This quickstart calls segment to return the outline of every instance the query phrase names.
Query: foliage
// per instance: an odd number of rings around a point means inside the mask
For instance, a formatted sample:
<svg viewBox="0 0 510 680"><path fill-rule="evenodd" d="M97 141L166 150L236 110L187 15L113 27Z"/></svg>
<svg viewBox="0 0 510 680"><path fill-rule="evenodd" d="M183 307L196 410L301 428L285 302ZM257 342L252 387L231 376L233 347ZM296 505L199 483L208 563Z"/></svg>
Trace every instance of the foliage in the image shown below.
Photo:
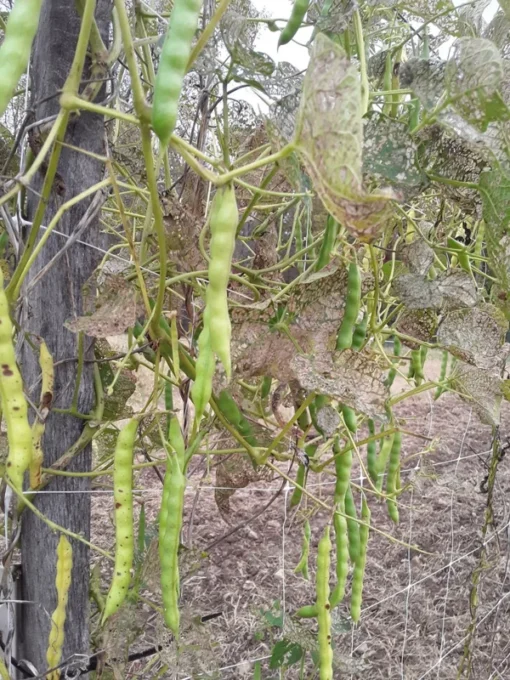
<svg viewBox="0 0 510 680"><path fill-rule="evenodd" d="M370 520L369 505L386 499L393 520L404 491L400 485L400 440L412 436L392 411L396 403L431 390L438 395L453 389L498 433L502 402L509 392L504 373L509 346L505 342L510 317L510 9L505 1L488 25L482 16L488 3L476 1L456 9L450 0L312 1L302 24L312 26L308 66L304 75L288 62L276 63L255 41L264 26L280 29L246 0L220 1L212 14L207 2L180 95L177 127L166 148L157 148L148 121L160 51L161 17L137 2L131 15L120 0L115 5L114 42L105 60L112 86L103 103L68 83L60 101L66 115L40 125L42 139L64 139L66 126L86 110L108 117L104 183L76 197L66 197L61 212L108 189L99 216L111 242L88 293L85 314L68 320L67 329L77 334L78 365L83 366L83 337L95 338L99 365L94 413L82 415L100 453L93 474L104 477L111 463L116 422L135 413L141 424L138 441L149 465L169 466L179 456L179 474L185 474L191 460L214 461L218 512L226 522L233 523L235 489L285 475L284 468L298 462L298 502L306 494L313 512L337 513L367 541L369 530L394 539ZM25 187L34 179L31 166L52 182L58 145L51 143L32 152L20 178L15 174L28 137L18 125L19 103L13 100L0 130L0 161L8 174L0 200L0 219L13 241L12 219L23 211ZM126 635L107 627L113 664L146 623L140 592L143 586L151 596L142 600L156 612L162 630L156 522L141 529L136 574L126 602L112 618ZM208 556L180 549L177 535L172 535L172 560L161 560L163 587L171 585L172 629L181 646L160 650L162 665L186 656L202 633L190 611L173 611L179 594L179 570L191 574ZM324 471L337 475L338 459L356 449L364 461L376 442L383 444L374 467L380 479L370 480L369 494L349 482L334 508L315 495L311 480ZM301 663L301 673L311 653L316 661L317 643L299 639L308 629L300 617L288 629L278 616L265 613L268 628L277 628L269 668L283 670ZM12 307L38 250L53 236L32 239L13 268L5 292ZM204 311L209 280L219 280L217 301L229 330L210 344ZM440 348L457 361L437 382L422 368L428 348ZM217 226L214 197L235 191L228 243ZM353 330L362 324L358 346L337 348L337 334L346 315ZM360 610L365 555L350 557L355 576L354 622ZM138 377L150 372L151 390L144 403L127 407ZM357 266L361 289L356 308L348 308L348 269ZM113 334L127 337L127 350L117 354L102 342ZM264 115L239 97L246 91L264 101ZM347 512L346 499L362 500L362 518ZM45 197L32 227L34 235L43 225ZM322 620L321 658L330 658ZM406 389L398 394L391 384L396 374ZM321 621L317 603L305 606Z"/></svg>

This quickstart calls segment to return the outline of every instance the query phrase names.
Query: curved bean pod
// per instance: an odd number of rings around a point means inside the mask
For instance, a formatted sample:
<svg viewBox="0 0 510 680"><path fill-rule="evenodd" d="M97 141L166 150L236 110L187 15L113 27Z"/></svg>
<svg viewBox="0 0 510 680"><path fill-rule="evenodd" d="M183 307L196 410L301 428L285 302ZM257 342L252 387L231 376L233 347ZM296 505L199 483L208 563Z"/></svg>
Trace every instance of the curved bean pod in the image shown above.
<svg viewBox="0 0 510 680"><path fill-rule="evenodd" d="M206 296L206 304L208 309L210 338L211 347L222 363L228 379L231 375L230 341L231 335L231 324L228 309L227 289L231 270L231 262L235 244L238 221L238 211L234 188L231 184L218 189L211 204L210 223L211 238L210 245L209 281Z"/></svg>
<svg viewBox="0 0 510 680"><path fill-rule="evenodd" d="M308 564L310 544L311 534L311 530L310 525L307 519L304 526L303 541L302 552L300 560L298 564L293 571L296 573L302 573L304 579L307 580L309 579L309 575Z"/></svg>
<svg viewBox="0 0 510 680"><path fill-rule="evenodd" d="M131 572L134 554L133 503L133 477L132 470L134 445L139 422L137 418L132 418L119 434L114 455L114 472L113 477L114 491L116 540L115 563L112 582L110 587L102 617L102 624L119 609L126 597L131 579Z"/></svg>
<svg viewBox="0 0 510 680"><path fill-rule="evenodd" d="M357 421L356 412L351 408L345 405L342 405L342 412L344 419L346 425L349 431L353 434L357 432Z"/></svg>
<svg viewBox="0 0 510 680"><path fill-rule="evenodd" d="M365 571L367 549L369 534L369 527L364 525L360 525L360 547L358 560L356 562L354 568L351 589L351 618L356 623L360 620L361 610L364 573ZM362 498L362 519L367 525L370 524L370 518L371 514L367 503L365 497Z"/></svg>
<svg viewBox="0 0 510 680"><path fill-rule="evenodd" d="M339 225L337 221L330 215L328 215L326 226L322 243L316 263L315 268L317 272L329 264L331 258L331 254L335 246L338 233ZM307 5L309 0L305 0Z"/></svg>
<svg viewBox="0 0 510 680"><path fill-rule="evenodd" d="M4 114L21 77L26 69L29 61L32 44L37 31L42 3L42 0L16 0L11 11L7 22L4 39L0 49L0 117Z"/></svg>
<svg viewBox="0 0 510 680"><path fill-rule="evenodd" d="M399 513L395 498L397 490L397 478L400 462L400 457L402 438L401 432L397 431L394 436L393 443L389 458L388 471L386 483L386 493L389 497L387 499L387 506L389 515L393 522L397 524L399 520Z"/></svg>
<svg viewBox="0 0 510 680"><path fill-rule="evenodd" d="M365 342L367 327L368 326L369 314L365 313L360 323L355 326L353 334L352 347L353 350L359 351Z"/></svg>
<svg viewBox="0 0 510 680"><path fill-rule="evenodd" d="M161 571L161 584L165 623L177 639L179 635L180 614L178 605L179 589L179 573L178 556L183 515L184 501L184 496L186 485L186 478L175 455L171 455L168 462L165 476L161 511L159 521L159 551Z"/></svg>
<svg viewBox="0 0 510 680"><path fill-rule="evenodd" d="M215 360L213 351L211 346L207 310L204 311L204 327L198 339L198 355L195 366L196 374L195 380L191 389L191 395L195 408L195 421L198 423L202 417L212 395L212 386L215 367Z"/></svg>
<svg viewBox="0 0 510 680"><path fill-rule="evenodd" d="M192 48L192 42L197 28L198 20L202 4L201 0L176 0L172 9L167 33L161 54L159 66L155 82L152 113L152 126L162 144L166 146L175 128L178 114L178 106L183 82Z"/></svg>
<svg viewBox="0 0 510 680"><path fill-rule="evenodd" d="M13 326L10 318L8 301L3 286L3 275L0 268L0 396L7 429L8 451L6 466L7 475L11 482L18 490L22 491L24 474L31 462L33 446L31 428L28 421L27 404L23 389L23 381L17 365L13 340Z"/></svg>
<svg viewBox="0 0 510 680"><path fill-rule="evenodd" d="M377 463L377 457L376 444L375 440L374 440L367 443L367 471L373 483L376 484L378 480ZM370 436L375 435L375 425L373 420L369 418L368 423L368 428Z"/></svg>
<svg viewBox="0 0 510 680"><path fill-rule="evenodd" d="M383 482L383 476L387 466L393 443L394 434L383 438L381 448L377 460L376 470L377 472L377 481L376 486L379 491L381 491Z"/></svg>
<svg viewBox="0 0 510 680"><path fill-rule="evenodd" d="M318 629L319 657L319 674L320 680L332 680L333 676L333 655L331 645L331 606L329 600L330 591L329 584L330 559L331 545L329 533L329 527L326 527L324 533L319 542L317 558L316 589L316 600Z"/></svg>
<svg viewBox="0 0 510 680"><path fill-rule="evenodd" d="M278 47L279 47L288 43L293 39L299 29L309 7L310 0L295 0L290 18L279 36Z"/></svg>
<svg viewBox="0 0 510 680"><path fill-rule="evenodd" d="M72 561L72 548L67 538L61 534L57 548L56 580L55 580L57 595L57 605L51 617L51 626L46 657L47 663L49 668L53 668L59 665L61 660L64 640L64 627L66 619L66 610L69 590L71 583ZM49 680L60 680L60 671L55 671L48 675Z"/></svg>
<svg viewBox="0 0 510 680"><path fill-rule="evenodd" d="M357 521L357 514L350 483L346 492L344 501L345 505L345 513L347 516L347 530L349 542L349 553L352 564L355 564L360 552L360 526Z"/></svg>
<svg viewBox="0 0 510 680"><path fill-rule="evenodd" d="M349 349L352 345L354 328L358 317L361 301L361 279L359 269L355 262L351 262L349 266L347 285L346 299L343 318L337 336L336 350Z"/></svg>

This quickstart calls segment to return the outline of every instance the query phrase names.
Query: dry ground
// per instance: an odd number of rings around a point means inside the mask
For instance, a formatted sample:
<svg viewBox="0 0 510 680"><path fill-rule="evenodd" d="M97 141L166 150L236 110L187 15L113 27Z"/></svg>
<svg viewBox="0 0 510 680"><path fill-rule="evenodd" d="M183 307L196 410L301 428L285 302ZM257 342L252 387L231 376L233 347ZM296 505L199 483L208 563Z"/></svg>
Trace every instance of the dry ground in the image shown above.
<svg viewBox="0 0 510 680"><path fill-rule="evenodd" d="M473 411L455 395L445 394L437 403L427 393L400 404L396 413L407 430L435 439L434 451L426 456L409 458L427 446L427 442L410 436L404 437L402 483L409 486L400 499L400 525L392 527L384 505L371 501L373 526L419 547L424 553L393 542L372 531L365 580L362 618L358 627L352 629L348 615L348 597L334 614L335 678L420 680L424 678L454 680L471 618L470 591L474 570L481 569L471 677L476 680L510 679L510 582L508 578L508 545L510 457L500 462L493 505L496 531L489 531L487 557L480 566L481 534L488 496L479 489L486 474L490 451L490 428L481 424ZM315 620L296 622L291 616L298 606L313 602L313 585L293 573L301 548L303 518L309 515L312 527L311 576L313 582L317 542L327 517L305 501L296 513L288 508L290 489L284 489L265 512L245 527L205 551L209 545L262 508L280 487L280 479L257 482L234 493L228 524L218 511L214 497L215 476L203 460L195 462L187 492L182 554L182 636L178 661L171 637L162 629L160 617L143 604L127 606L113 623L109 638L101 642L111 655L118 655L130 640L134 650L161 643L164 647L157 661L124 664L119 677L168 678L252 678L254 673L253 660L262 659L262 678L299 678L298 665L281 675L267 663L274 643L283 635L309 649L314 647ZM93 541L110 549L112 542L111 496L98 495L93 505ZM148 534L154 532L162 485L153 470L145 471L137 481L148 518ZM144 596L158 601L158 576L153 544L146 565ZM332 490L331 478L324 475L308 480L317 496L329 501ZM271 624L270 610L276 615L282 605L285 612L284 630ZM502 438L509 436L509 406L503 405ZM438 356L429 357L425 372L432 377L438 370ZM301 678L317 677L308 661ZM217 613L222 615L201 624L199 617ZM359 482L359 469L354 470L354 479Z"/></svg>

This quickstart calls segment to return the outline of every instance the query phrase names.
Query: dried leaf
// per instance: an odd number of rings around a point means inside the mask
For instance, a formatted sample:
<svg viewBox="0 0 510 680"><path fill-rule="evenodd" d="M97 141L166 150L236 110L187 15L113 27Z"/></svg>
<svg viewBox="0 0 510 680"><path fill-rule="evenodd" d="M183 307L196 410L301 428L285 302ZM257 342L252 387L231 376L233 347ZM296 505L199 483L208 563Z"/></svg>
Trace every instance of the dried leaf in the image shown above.
<svg viewBox="0 0 510 680"><path fill-rule="evenodd" d="M364 192L362 184L362 152L363 138L360 82L356 65L347 58L343 49L323 34L319 34L314 43L304 83L301 104L296 127L296 146L301 155L316 190L327 210L342 224L359 237L372 240L388 215L390 199L395 197L390 189L369 195Z"/></svg>
<svg viewBox="0 0 510 680"><path fill-rule="evenodd" d="M407 125L380 113L372 113L364 126L363 171L373 178L387 182L406 200L420 192L428 185L428 180L418 164L416 143L409 133Z"/></svg>
<svg viewBox="0 0 510 680"><path fill-rule="evenodd" d="M78 317L65 323L66 327L71 331L77 333L81 331L90 336L103 338L122 334L128 328L133 326L138 315L137 300L137 290L122 277L110 276L103 285L101 293L95 300L95 311L88 316Z"/></svg>
<svg viewBox="0 0 510 680"><path fill-rule="evenodd" d="M307 15L308 22L315 23L316 31L324 33L333 36L341 34L349 25L352 14L357 8L358 4L356 0L332 0L331 4L328 3L327 11L323 12L326 4L326 0L322 0L312 4L309 9Z"/></svg>
<svg viewBox="0 0 510 680"><path fill-rule="evenodd" d="M254 468L252 463L246 455L240 454L233 454L233 455L223 458L216 468L215 502L222 517L228 524L230 521L230 498L235 494L236 490L247 486L251 483L259 481L268 476L268 470L264 468Z"/></svg>
<svg viewBox="0 0 510 680"><path fill-rule="evenodd" d="M112 382L114 377L114 373L109 363L103 360L99 365L99 370L102 384L104 389L104 411L103 416L105 420L113 421L125 418L129 418L133 412L133 408L125 406L136 389L137 382L136 375L129 370L123 369L119 377L111 394L106 389ZM95 350L96 358L101 359L106 359L116 354L105 340L98 340L95 345Z"/></svg>
<svg viewBox="0 0 510 680"><path fill-rule="evenodd" d="M384 384L385 367L379 356L368 352L361 353L348 350L334 355L333 359L325 356L314 358L303 355L296 355L291 362L291 369L300 387L308 391L326 395L336 399L356 410L371 417L384 413L384 404L389 394Z"/></svg>
<svg viewBox="0 0 510 680"><path fill-rule="evenodd" d="M412 274L418 274L424 276L428 273L434 260L434 251L423 239L417 239L411 243L402 245L398 250L397 255L408 268Z"/></svg>
<svg viewBox="0 0 510 680"><path fill-rule="evenodd" d="M441 322L438 331L438 342L460 359L465 362L487 370L495 368L502 368L502 361L507 352L502 352L508 324L503 314L495 306L488 304L484 304L476 308L458 310L448 313Z"/></svg>
<svg viewBox="0 0 510 680"><path fill-rule="evenodd" d="M260 74L266 77L271 75L275 68L274 61L266 54L256 51L252 48L254 23L247 21L247 17L241 15L232 8L224 16L220 25L225 46L230 54L234 65L234 75L242 80L247 73L252 80L256 80L253 74Z"/></svg>
<svg viewBox="0 0 510 680"><path fill-rule="evenodd" d="M447 64L445 74L445 83L448 94L453 103L454 107L465 120L484 131L490 121L505 118L505 104L497 98L497 91L503 79L503 63L499 50L491 41L481 38L461 38L455 42L451 56Z"/></svg>
<svg viewBox="0 0 510 680"><path fill-rule="evenodd" d="M438 102L444 90L444 77L445 63L436 59L430 60L426 60L418 58L412 58L400 65L399 74L401 87L412 89L424 108L429 110L434 108Z"/></svg>
<svg viewBox="0 0 510 680"><path fill-rule="evenodd" d="M453 388L459 392L464 400L472 404L481 421L489 425L500 425L501 403L503 396L503 382L497 373L482 369L462 362L458 362L451 377Z"/></svg>
<svg viewBox="0 0 510 680"><path fill-rule="evenodd" d="M418 274L404 274L394 279L392 286L392 293L405 304L408 309L426 309L449 310L474 306L478 299L476 286L471 276L462 271L453 270L440 273L436 279L429 280Z"/></svg>
<svg viewBox="0 0 510 680"><path fill-rule="evenodd" d="M324 406L317 412L317 422L320 429L326 437L330 437L337 431L340 424L340 417L338 411L331 406Z"/></svg>
<svg viewBox="0 0 510 680"><path fill-rule="evenodd" d="M431 309L406 309L399 317L396 326L399 332L409 336L415 338L417 342L413 342L406 339L402 341L412 349L418 349L421 343L430 341L433 337L436 331L438 323L437 313Z"/></svg>

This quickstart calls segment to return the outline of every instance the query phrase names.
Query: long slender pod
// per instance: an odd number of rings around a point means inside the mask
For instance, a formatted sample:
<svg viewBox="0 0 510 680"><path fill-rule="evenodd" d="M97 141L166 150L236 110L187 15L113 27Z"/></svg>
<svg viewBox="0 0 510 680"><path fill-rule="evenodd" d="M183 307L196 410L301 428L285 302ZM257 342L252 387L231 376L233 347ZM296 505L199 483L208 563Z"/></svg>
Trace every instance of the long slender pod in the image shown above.
<svg viewBox="0 0 510 680"><path fill-rule="evenodd" d="M53 398L54 372L53 358L44 340L40 347L40 351L39 362L41 370L41 392L39 410L32 426L33 449L32 458L29 471L30 475L30 488L37 489L41 482L41 469L43 462L42 437L45 431L45 422L50 410Z"/></svg>
<svg viewBox="0 0 510 680"><path fill-rule="evenodd" d="M398 523L399 517L398 508L395 499L397 491L397 479L400 462L400 457L402 438L401 432L397 431L394 436L391 451L389 457L388 472L386 482L387 506L389 515L394 523Z"/></svg>
<svg viewBox="0 0 510 680"><path fill-rule="evenodd" d="M57 595L57 605L51 617L51 626L46 657L47 663L49 668L55 668L61 661L64 639L64 627L66 619L66 610L68 599L68 595L71 583L72 561L72 548L67 538L61 534L57 548L56 580L55 580ZM47 676L49 680L60 680L60 671L54 671Z"/></svg>
<svg viewBox="0 0 510 680"><path fill-rule="evenodd" d="M207 308L204 313L204 326L198 338L198 355L195 366L196 374L195 380L191 389L191 394L195 409L195 422L198 424L203 415L211 397L215 367L215 359L210 340L210 332L208 324Z"/></svg>
<svg viewBox="0 0 510 680"><path fill-rule="evenodd" d="M311 0L295 0L291 14L291 15L286 25L279 36L278 47L279 47L288 43L292 40L299 29L308 9Z"/></svg>
<svg viewBox="0 0 510 680"><path fill-rule="evenodd" d="M375 440L367 442L367 471L370 478L375 485L378 481L377 462L377 449ZM375 425L373 420L369 418L368 423L368 428L370 436L375 435Z"/></svg>
<svg viewBox="0 0 510 680"><path fill-rule="evenodd" d="M338 233L339 225L337 221L330 215L328 215L326 226L322 243L316 263L315 268L318 271L322 269L330 263L331 255L334 249ZM304 1L308 4L308 0Z"/></svg>
<svg viewBox="0 0 510 680"><path fill-rule="evenodd" d="M366 338L366 333L368 324L369 316L368 312L364 314L364 315L360 323L356 324L353 332L352 349L358 351L360 350L364 343Z"/></svg>
<svg viewBox="0 0 510 680"><path fill-rule="evenodd" d="M335 512L333 522L335 533L336 559L336 584L330 596L330 603L332 609L338 605L343 599L345 595L345 589L349 568L349 547L347 521L345 517L337 512ZM338 509L340 512L344 512L345 504L340 502Z"/></svg>
<svg viewBox="0 0 510 680"><path fill-rule="evenodd" d="M206 296L206 304L209 311L209 324L211 346L223 365L228 378L231 374L230 341L231 335L231 326L228 308L227 290L231 269L231 262L235 244L238 221L238 209L233 184L218 188L212 203L210 214L210 228L211 234L210 247L209 280Z"/></svg>
<svg viewBox="0 0 510 680"><path fill-rule="evenodd" d="M16 362L15 351L13 341L13 327L9 313L9 305L3 286L3 275L0 267L0 396L7 429L8 451L6 466L7 475L11 482L18 490L22 491L24 474L31 462L32 456L32 432L28 421L27 404L23 389L23 381Z"/></svg>
<svg viewBox="0 0 510 680"><path fill-rule="evenodd" d="M361 279L358 265L354 262L350 262L348 273L346 299L343 318L337 336L336 350L349 349L352 345L354 329L360 309L361 299Z"/></svg>
<svg viewBox="0 0 510 680"><path fill-rule="evenodd" d="M165 624L170 628L177 639L179 635L180 616L178 602L180 588L179 583L179 574L178 555L182 525L186 479L185 475L179 463L177 456L170 455L165 475L162 504L159 521L159 550L161 573L161 584Z"/></svg>
<svg viewBox="0 0 510 680"><path fill-rule="evenodd" d="M133 477L132 470L134 445L139 422L138 418L132 418L119 434L114 455L114 472L113 477L114 491L116 543L114 573L102 617L102 624L119 609L126 597L131 579L131 571L133 563L134 551L133 504Z"/></svg>
<svg viewBox="0 0 510 680"><path fill-rule="evenodd" d="M302 552L299 563L294 570L295 573L301 573L304 579L309 580L309 575L308 564L310 544L311 534L311 529L310 524L307 519L304 526L303 541Z"/></svg>
<svg viewBox="0 0 510 680"><path fill-rule="evenodd" d="M4 40L0 48L0 117L4 114L21 77L28 66L32 44L37 31L42 3L42 0L16 0L9 15L5 32Z"/></svg>
<svg viewBox="0 0 510 680"><path fill-rule="evenodd" d="M395 335L393 343L393 353L395 357L400 357L402 347L400 339ZM385 383L386 387L391 387L395 379L397 371L395 367L392 367L389 371Z"/></svg>
<svg viewBox="0 0 510 680"><path fill-rule="evenodd" d="M197 27L200 12L202 4L201 0L176 0L173 7L165 40L160 58L160 62L155 82L152 115L152 126L161 141L166 147L175 128L178 114L178 106L183 82L192 48L192 43Z"/></svg>
<svg viewBox="0 0 510 680"><path fill-rule="evenodd" d="M394 434L383 438L381 448L377 460L376 465L377 479L376 486L379 491L381 491L383 483L384 476L393 444Z"/></svg>
<svg viewBox="0 0 510 680"><path fill-rule="evenodd" d="M449 356L449 352L445 349L442 353L441 367L440 370L439 382L443 383L445 381L447 372ZM436 400L442 395L446 388L442 385L439 385L436 389L434 395L434 400Z"/></svg>
<svg viewBox="0 0 510 680"><path fill-rule="evenodd" d="M329 599L330 592L329 581L330 561L331 543L329 533L329 527L326 527L324 533L319 542L317 558L316 589L316 600L318 627L319 657L319 674L320 680L332 680L333 676L333 655L331 645L331 607Z"/></svg>
<svg viewBox="0 0 510 680"><path fill-rule="evenodd" d="M360 546L359 555L354 567L351 591L351 618L356 623L359 621L361 613L362 594L368 542L369 535L370 511L365 497L362 498L362 506L361 517L364 523L363 525L360 525Z"/></svg>
<svg viewBox="0 0 510 680"><path fill-rule="evenodd" d="M351 561L354 565L358 559L360 547L360 527L357 521L357 514L350 484L349 483L345 496L344 502L347 525L347 529L349 545L348 548Z"/></svg>

